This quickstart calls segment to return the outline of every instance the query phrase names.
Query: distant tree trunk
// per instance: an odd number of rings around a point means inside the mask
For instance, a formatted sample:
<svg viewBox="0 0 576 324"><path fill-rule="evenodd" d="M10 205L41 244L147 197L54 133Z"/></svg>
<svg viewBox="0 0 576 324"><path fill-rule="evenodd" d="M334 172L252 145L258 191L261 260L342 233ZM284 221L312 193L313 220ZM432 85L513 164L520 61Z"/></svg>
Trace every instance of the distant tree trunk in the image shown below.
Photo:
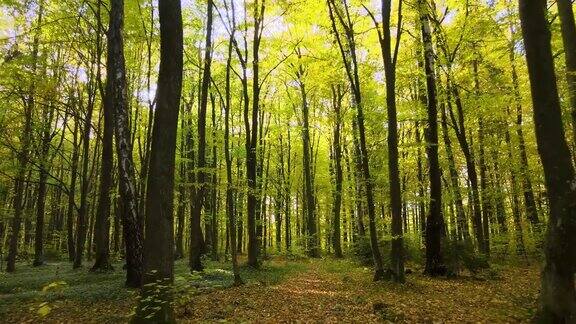
<svg viewBox="0 0 576 324"><path fill-rule="evenodd" d="M333 208L332 243L334 249L334 253L337 258L342 258L343 256L341 242L341 233L340 228L341 226L340 217L342 201L343 173L341 162L342 158L341 137L341 132L342 116L341 111L342 95L340 87L336 87L332 86L332 90L333 106L335 114L335 121L333 135L334 167L335 183Z"/></svg>
<svg viewBox="0 0 576 324"><path fill-rule="evenodd" d="M134 322L174 323L175 319L172 302L172 285L174 278L173 200L176 145L179 109L182 87L183 63L183 27L180 1L159 0L160 42L160 72L158 78L157 101L154 124L152 134L152 141L147 188L144 252L144 264L143 287Z"/></svg>
<svg viewBox="0 0 576 324"><path fill-rule="evenodd" d="M211 74L212 50L213 0L208 0L207 5L207 13L206 36L203 73L200 94L200 104L198 112L198 149L197 164L198 172L196 177L198 186L193 191L190 226L190 236L191 234L190 247L189 265L191 271L200 271L204 269L201 261L202 249L201 213L206 190L205 186L206 174L203 169L206 167L206 120ZM207 232L206 234L207 238L211 234Z"/></svg>
<svg viewBox="0 0 576 324"><path fill-rule="evenodd" d="M327 0L332 27L338 43L342 59L346 69L347 76L353 92L353 106L356 111L356 120L358 129L360 156L359 154L362 170L362 181L365 189L369 221L369 230L371 247L375 269L374 276L375 281L383 279L384 273L383 263L378 242L378 235L376 225L375 205L373 193L373 182L370 174L369 157L367 149L365 125L359 73L359 68L356 53L356 44L353 23L349 11L348 4L344 4L344 13L342 13L333 0ZM336 16L345 29L345 38L347 43L347 50L343 44L336 23L336 17Z"/></svg>
<svg viewBox="0 0 576 324"><path fill-rule="evenodd" d="M33 265L36 266L44 265L43 241L44 239L44 222L45 206L47 191L47 184L49 168L49 156L52 138L51 129L54 118L55 108L53 104L49 104L42 109L43 114L42 117L44 123L42 126L42 141L39 154L40 160L39 181L36 210L35 246L35 251Z"/></svg>
<svg viewBox="0 0 576 324"><path fill-rule="evenodd" d="M187 172L186 165L189 163L183 160L189 158L187 153L188 149L186 144L186 133L185 129L187 125L186 118L183 117L180 124L181 130L180 151L181 159L179 167L179 173L180 183L178 187L178 198L177 221L176 241L175 246L176 246L175 259L182 259L184 256L184 231L186 207L188 198L187 194L187 189L185 184ZM184 115L185 109L181 115Z"/></svg>
<svg viewBox="0 0 576 324"><path fill-rule="evenodd" d="M429 20L428 3L424 0L419 0L418 2L424 51L424 65L425 69L428 99L428 122L425 134L427 145L426 149L428 157L429 165L430 197L430 205L426 223L426 264L425 273L432 276L443 275L446 271L443 261L442 250L442 240L445 235L445 227L442 209L442 201L441 172L438 159L438 127L435 67L435 56L432 43L432 35Z"/></svg>
<svg viewBox="0 0 576 324"><path fill-rule="evenodd" d="M362 185L361 174L360 147L359 149L357 130L357 123L355 119L352 123L352 132L354 151L354 175L355 197L355 204L357 220L358 235L363 238L366 236L366 231L364 221L365 208L364 197L364 190Z"/></svg>
<svg viewBox="0 0 576 324"><path fill-rule="evenodd" d="M446 107L441 106L441 121L444 144L448 161L448 165L456 209L456 218L458 230L457 238L460 240L469 241L470 237L468 226L468 222L466 218L459 181L459 177L456 166L455 158L452 150L452 146L449 134L448 133L448 126L446 114Z"/></svg>
<svg viewBox="0 0 576 324"><path fill-rule="evenodd" d="M90 157L90 142L92 130L92 118L95 101L93 90L94 84L94 80L89 80L88 100L86 110L84 117L84 126L82 132L82 156L80 204L77 217L76 236L76 251L73 266L74 269L78 268L82 266L82 260L85 246L88 223L89 205L90 181L89 167Z"/></svg>
<svg viewBox="0 0 576 324"><path fill-rule="evenodd" d="M15 181L14 198L13 202L14 214L11 224L11 234L9 244L9 249L7 259L6 272L14 272L16 269L16 259L18 252L18 243L20 236L20 229L22 221L25 182L32 138L32 119L35 108L35 98L36 84L32 81L24 106L24 125L20 141L21 145L20 150L17 154L18 166ZM32 66L31 73L35 79L38 64L40 31L43 19L43 3L42 1L38 11L37 22L38 30L34 37L32 47Z"/></svg>
<svg viewBox="0 0 576 324"><path fill-rule="evenodd" d="M513 168L511 168L510 173L510 179L511 193L510 197L511 201L512 211L514 225L516 250L517 255L525 255L525 249L522 226L521 217L520 203L519 196L519 189L517 177L517 171ZM507 145L508 153L508 163L513 165L514 158L513 156L514 152L512 143L511 138L510 131L506 129L505 140Z"/></svg>
<svg viewBox="0 0 576 324"><path fill-rule="evenodd" d="M488 188L491 184L489 183L487 167L485 159L485 151L484 147L485 143L484 122L484 118L480 114L478 122L478 140L479 154L480 182L480 189L482 212L482 227L484 243L483 244L485 253L489 256L490 252L490 234L489 230L490 220L492 218L493 208L491 198ZM474 58L473 63L474 89L475 97L480 98L480 86L478 66L478 60Z"/></svg>
<svg viewBox="0 0 576 324"><path fill-rule="evenodd" d="M531 222L533 229L538 232L541 226L538 216L534 193L531 182L527 155L523 129L523 113L522 100L520 92L519 78L517 73L516 62L516 49L514 40L515 34L513 26L510 26L512 41L509 47L509 53L515 101L516 111L516 132L519 143L518 147L520 152L520 174L522 181L525 211L527 219Z"/></svg>
<svg viewBox="0 0 576 324"><path fill-rule="evenodd" d="M306 211L307 233L307 252L308 256L316 258L320 256L320 250L318 244L318 236L316 223L315 197L312 176L311 147L310 141L309 122L309 107L307 99L307 95L305 85L302 79L304 71L301 65L297 73L302 104L302 118L303 123L302 132L303 164L302 166L304 174L304 187Z"/></svg>
<svg viewBox="0 0 576 324"><path fill-rule="evenodd" d="M80 129L78 116L74 116L73 144L73 150L71 160L70 178L71 177L69 188L67 210L67 246L69 261L73 261L75 256L74 231L74 213L76 210L75 198L78 169L79 159L79 135Z"/></svg>
<svg viewBox="0 0 576 324"><path fill-rule="evenodd" d="M504 195L503 188L505 184L505 180L502 178L500 173L501 171L499 163L498 149L495 145L492 148L492 160L494 165L493 168L494 169L492 182L493 182L495 186L495 200L496 218L499 225L499 230L501 234L506 234L508 230L506 211L504 199Z"/></svg>
<svg viewBox="0 0 576 324"><path fill-rule="evenodd" d="M211 97L212 117L212 177L210 195L211 205L211 213L210 218L212 243L211 248L211 259L214 261L218 261L218 221L217 217L218 213L217 207L218 181L218 162L216 132L217 132L216 123L216 105L214 96Z"/></svg>
<svg viewBox="0 0 576 324"><path fill-rule="evenodd" d="M231 95L231 78L232 60L233 42L236 30L234 25L230 35L228 47L228 52L226 68L224 114L225 125L224 134L224 151L226 167L226 178L227 182L226 191L226 212L229 225L230 247L232 262L232 267L234 279L234 285L240 285L243 283L239 273L237 255L238 252L236 236L236 216L234 210L234 192L232 170L232 159L230 153L230 116L232 100ZM234 10L234 6L232 1L232 10Z"/></svg>
<svg viewBox="0 0 576 324"><path fill-rule="evenodd" d="M420 123L417 121L415 126L416 142L418 143L417 160L417 168L418 190L418 201L419 229L421 233L422 240L425 241L426 217L426 211L425 202L426 198L425 189L424 169L422 159L422 139L420 131ZM426 105L426 96L423 97L424 105Z"/></svg>
<svg viewBox="0 0 576 324"><path fill-rule="evenodd" d="M107 69L106 74L107 76L105 92L102 88L101 83L100 73L98 73L98 80L103 100L103 112L104 118L102 136L102 150L100 170L100 177L99 192L95 224L95 245L96 249L95 262L91 270L94 271L107 271L112 270L109 258L109 244L110 212L111 200L110 196L112 184L112 170L114 166L114 144L113 140L114 132L114 93L116 84L114 84L113 76L115 72L114 67L115 62L114 49L115 44L109 44L107 50ZM108 43L116 41L114 28L118 28L115 23L116 17L111 15L119 13L115 10L110 10L110 23L108 33ZM100 16L98 16L98 35L100 35L102 27ZM100 36L98 36L97 47L97 51L101 52L101 43ZM101 3L99 0L98 5L98 11L100 13Z"/></svg>
<svg viewBox="0 0 576 324"><path fill-rule="evenodd" d="M291 250L292 241L291 228L291 215L292 205L291 186L292 182L291 178L292 174L291 163L291 144L290 127L288 127L287 132L287 161L286 170L282 172L285 178L284 182L285 186L285 200L284 204L285 212L285 238L286 250L289 251Z"/></svg>
<svg viewBox="0 0 576 324"><path fill-rule="evenodd" d="M569 148L565 137L562 119L551 46L551 35L546 17L546 1L542 0L535 1L519 0L519 9L531 87L534 118L538 148L543 167L550 211L545 253L545 262L542 274L542 286L540 303L539 320L543 322L574 322L576 318L576 294L574 282L576 255L576 235L576 203L575 173L571 161Z"/></svg>
<svg viewBox="0 0 576 324"><path fill-rule="evenodd" d="M465 158L467 171L471 190L470 193L472 213L472 222L475 236L480 252L487 253L484 238L484 232L482 222L482 214L480 198L480 191L478 181L478 177L474 155L471 148L471 142L466 136L466 132L464 120L464 110L458 88L450 79L448 82L448 88L449 96L453 94L458 114L458 118L456 118L452 110L450 110L451 121L455 125L459 125L453 129L455 129L457 138Z"/></svg>

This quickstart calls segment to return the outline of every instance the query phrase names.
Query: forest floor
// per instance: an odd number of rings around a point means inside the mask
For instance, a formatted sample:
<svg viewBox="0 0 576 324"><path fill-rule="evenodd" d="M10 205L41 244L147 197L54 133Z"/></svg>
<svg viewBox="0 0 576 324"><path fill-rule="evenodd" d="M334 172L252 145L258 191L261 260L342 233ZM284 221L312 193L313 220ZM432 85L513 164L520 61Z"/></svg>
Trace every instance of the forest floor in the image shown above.
<svg viewBox="0 0 576 324"><path fill-rule="evenodd" d="M205 273L188 274L185 262L176 262L176 312L180 322L299 322L442 322L447 323L478 322L493 323L528 322L535 311L539 285L539 265L493 265L491 270L479 275L465 275L451 279L431 279L422 275L421 270L414 266L413 273L407 275L407 283L402 285L386 282L372 283L372 270L347 260L324 259L320 260L293 260L277 257L265 262L261 270L257 271L242 267L241 272L246 285L231 288L231 276L228 263L207 262ZM86 269L72 270L67 263L51 263L38 269L21 264L16 274L0 273L0 323L19 323L58 322L73 323L96 322L126 322L134 310L137 292L123 288L122 263L115 264L115 272L101 274L89 273Z"/></svg>

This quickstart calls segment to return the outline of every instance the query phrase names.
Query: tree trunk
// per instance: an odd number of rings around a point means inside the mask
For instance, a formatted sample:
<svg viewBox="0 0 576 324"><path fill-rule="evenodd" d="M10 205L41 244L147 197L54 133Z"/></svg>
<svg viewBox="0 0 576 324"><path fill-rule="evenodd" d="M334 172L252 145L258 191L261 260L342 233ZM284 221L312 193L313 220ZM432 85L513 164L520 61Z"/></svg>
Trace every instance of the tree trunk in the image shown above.
<svg viewBox="0 0 576 324"><path fill-rule="evenodd" d="M572 119L572 128L574 145L576 145L576 26L573 8L573 1L569 0L557 0L558 12L560 19L562 39L563 40L565 61L566 65L566 78L568 86L568 94L570 102L571 115Z"/></svg>
<svg viewBox="0 0 576 324"><path fill-rule="evenodd" d="M79 134L80 130L79 119L76 115L74 118L73 143L73 150L71 160L70 178L71 177L69 188L67 210L67 246L69 261L73 261L75 257L74 228L74 212L77 211L75 201L76 185L78 172L79 156Z"/></svg>
<svg viewBox="0 0 576 324"><path fill-rule="evenodd" d="M531 87L534 118L538 148L543 166L550 210L545 255L545 262L542 274L542 286L540 304L540 320L544 322L574 322L576 318L576 294L574 282L576 251L573 247L576 245L576 205L575 173L572 164L563 126L551 46L551 36L546 17L546 0L519 0L519 9Z"/></svg>
<svg viewBox="0 0 576 324"><path fill-rule="evenodd" d="M106 90L100 92L103 96L104 124L103 122L102 147L99 193L95 227L95 241L96 251L95 262L91 270L96 272L97 270L104 271L112 270L109 258L109 240L110 218L110 210L111 202L110 195L112 184L112 177L114 146L113 140L114 132L114 96L115 86L113 76L115 72L114 68L117 58L114 57L114 48L118 44L109 44L118 40L115 34L114 28L118 28L116 21L117 17L113 16L120 13L113 9L110 13L110 22L108 34L107 73ZM101 29L101 24L100 15L98 18L99 34ZM99 53L101 50L100 40L97 44ZM98 12L102 3L98 2Z"/></svg>
<svg viewBox="0 0 576 324"><path fill-rule="evenodd" d="M197 179L197 186L193 192L193 197L191 210L190 233L191 237L190 246L189 266L191 271L199 271L203 270L203 266L201 262L202 248L201 214L206 190L205 186L206 174L203 169L206 167L206 120L211 74L212 52L212 33L213 11L213 1L209 0L207 4L207 15L206 36L204 62L202 81L200 93L200 104L198 112L198 149L197 166L198 170ZM207 238L211 233L205 232Z"/></svg>
<svg viewBox="0 0 576 324"><path fill-rule="evenodd" d="M147 180L146 211L144 250L144 264L143 287L140 300L135 317L132 321L171 323L176 322L172 302L172 285L174 278L173 200L176 144L179 110L182 86L183 64L183 27L180 1L159 0L160 42L160 72L158 77L157 100L150 157L149 172Z"/></svg>
<svg viewBox="0 0 576 324"><path fill-rule="evenodd" d="M30 152L30 147L32 139L32 118L35 107L35 97L36 83L32 81L24 107L24 127L22 133L20 150L17 154L18 166L15 182L14 197L13 203L14 213L11 224L11 233L8 252L6 269L7 273L16 271L16 260L18 252L18 243L20 236L20 230L22 219L24 196L25 180ZM37 22L38 29L33 39L32 52L32 72L33 78L36 78L36 74L38 63L39 40L43 17L43 1L39 7Z"/></svg>
<svg viewBox="0 0 576 324"><path fill-rule="evenodd" d="M428 116L425 137L427 144L426 150L429 162L430 204L426 222L426 264L425 273L432 276L443 275L446 271L443 261L442 250L442 240L445 235L445 228L442 210L442 200L441 173L438 156L438 127L436 87L435 66L435 56L432 43L432 35L429 20L428 3L424 0L419 0L419 10L424 51L424 65L425 69L428 99L428 104L427 108Z"/></svg>
<svg viewBox="0 0 576 324"><path fill-rule="evenodd" d="M342 201L343 173L341 161L342 159L341 136L341 128L342 120L341 111L342 95L340 87L333 87L332 88L333 106L335 114L335 121L333 135L334 168L335 182L333 209L332 240L332 244L334 249L334 253L337 258L342 258L343 256L341 242L341 223L340 218Z"/></svg>
<svg viewBox="0 0 576 324"><path fill-rule="evenodd" d="M441 107L441 115L443 138L448 164L450 176L456 209L456 219L458 230L458 240L469 241L470 237L468 226L468 222L466 218L459 181L459 177L456 166L455 158L452 149L452 145L448 131L448 126L445 107Z"/></svg>

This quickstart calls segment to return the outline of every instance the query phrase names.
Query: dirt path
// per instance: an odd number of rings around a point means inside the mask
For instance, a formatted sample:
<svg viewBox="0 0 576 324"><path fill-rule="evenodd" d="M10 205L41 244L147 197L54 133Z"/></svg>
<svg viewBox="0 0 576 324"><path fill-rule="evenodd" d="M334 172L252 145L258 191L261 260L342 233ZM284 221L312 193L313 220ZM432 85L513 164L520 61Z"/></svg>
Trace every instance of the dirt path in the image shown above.
<svg viewBox="0 0 576 324"><path fill-rule="evenodd" d="M303 273L292 275L278 285L266 286L260 283L220 290L200 295L194 297L192 302L179 310L178 319L193 321L215 321L224 320L242 322L249 321L266 322L293 321L314 322L378 322L379 318L372 310L372 306L357 296L356 292L350 289L349 284L322 270L316 262L312 262L307 266L307 270Z"/></svg>

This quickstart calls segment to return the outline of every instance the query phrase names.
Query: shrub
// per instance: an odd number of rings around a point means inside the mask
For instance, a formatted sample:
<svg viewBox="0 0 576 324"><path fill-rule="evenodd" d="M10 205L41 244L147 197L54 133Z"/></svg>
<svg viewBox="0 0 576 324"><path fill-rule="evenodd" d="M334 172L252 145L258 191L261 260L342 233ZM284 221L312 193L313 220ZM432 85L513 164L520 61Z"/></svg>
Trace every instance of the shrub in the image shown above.
<svg viewBox="0 0 576 324"><path fill-rule="evenodd" d="M460 274L463 270L467 270L474 275L481 271L489 268L488 260L486 256L475 252L472 242L468 241L453 241L446 239L444 242L445 252L444 256L449 275L455 276Z"/></svg>

